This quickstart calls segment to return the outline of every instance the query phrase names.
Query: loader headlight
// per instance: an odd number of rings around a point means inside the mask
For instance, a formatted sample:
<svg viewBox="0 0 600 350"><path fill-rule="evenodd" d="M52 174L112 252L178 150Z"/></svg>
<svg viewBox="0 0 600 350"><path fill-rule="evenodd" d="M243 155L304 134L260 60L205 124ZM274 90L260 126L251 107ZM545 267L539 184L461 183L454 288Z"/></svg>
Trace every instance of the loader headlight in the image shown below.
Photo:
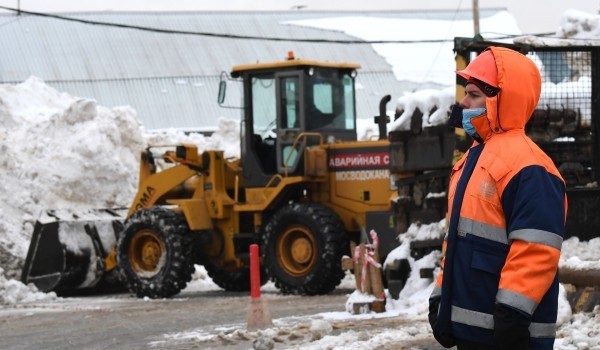
<svg viewBox="0 0 600 350"><path fill-rule="evenodd" d="M180 159L185 159L186 157L186 150L185 146L176 146L176 157Z"/></svg>
<svg viewBox="0 0 600 350"><path fill-rule="evenodd" d="M186 160L189 162L196 163L199 161L199 157L197 148L195 145L183 144L185 145L180 145L176 146L175 155L177 159L181 159Z"/></svg>

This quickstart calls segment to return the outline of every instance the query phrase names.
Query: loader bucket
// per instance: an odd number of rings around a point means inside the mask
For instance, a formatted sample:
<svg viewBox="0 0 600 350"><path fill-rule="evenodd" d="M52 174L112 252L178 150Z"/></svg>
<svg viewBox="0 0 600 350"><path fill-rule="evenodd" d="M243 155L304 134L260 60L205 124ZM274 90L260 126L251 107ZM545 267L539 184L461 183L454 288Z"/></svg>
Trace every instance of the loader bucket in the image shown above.
<svg viewBox="0 0 600 350"><path fill-rule="evenodd" d="M74 294L79 290L102 289L106 274L105 259L116 243L116 239L127 213L127 209L92 209L78 212L62 210L53 210L43 213L35 224L29 249L22 273L22 282L26 284L32 283L40 290L44 292L54 291L60 294Z"/></svg>

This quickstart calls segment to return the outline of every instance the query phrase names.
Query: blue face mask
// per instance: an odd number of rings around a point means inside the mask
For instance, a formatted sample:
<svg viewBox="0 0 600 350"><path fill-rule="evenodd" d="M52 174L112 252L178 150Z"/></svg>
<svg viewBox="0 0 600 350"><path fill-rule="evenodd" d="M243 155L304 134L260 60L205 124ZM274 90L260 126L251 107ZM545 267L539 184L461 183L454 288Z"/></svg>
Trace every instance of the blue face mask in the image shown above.
<svg viewBox="0 0 600 350"><path fill-rule="evenodd" d="M475 108L471 109L463 109L462 114L462 122L463 128L465 132L472 136L476 135L476 131L474 127L471 122L471 119L478 116L482 115L486 113L486 108Z"/></svg>

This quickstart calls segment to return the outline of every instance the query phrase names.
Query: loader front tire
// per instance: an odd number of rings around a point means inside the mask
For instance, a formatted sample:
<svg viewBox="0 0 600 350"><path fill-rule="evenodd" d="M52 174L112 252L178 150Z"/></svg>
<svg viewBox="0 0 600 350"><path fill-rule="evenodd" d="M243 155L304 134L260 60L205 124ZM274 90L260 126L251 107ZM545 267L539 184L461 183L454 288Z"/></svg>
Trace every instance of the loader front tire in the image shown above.
<svg viewBox="0 0 600 350"><path fill-rule="evenodd" d="M274 282L276 287L284 294L317 295L330 293L341 281L344 275L341 265L342 256L347 253L348 241L347 235L341 221L333 211L321 205L313 203L292 203L278 211L267 224L263 241L262 256L268 275Z"/></svg>
<svg viewBox="0 0 600 350"><path fill-rule="evenodd" d="M160 298L170 297L180 292L190 280L194 271L193 258L194 250L193 239L183 215L168 209L159 207L138 210L126 220L117 244L117 262L120 278L125 286L139 297Z"/></svg>
<svg viewBox="0 0 600 350"><path fill-rule="evenodd" d="M215 284L227 291L240 292L245 292L250 291L251 287L250 280L250 270L248 266L241 267L237 269L231 270L226 269L223 267L209 262L204 264L204 266L209 276ZM264 270L261 268L260 275L260 283L262 287L267 281Z"/></svg>

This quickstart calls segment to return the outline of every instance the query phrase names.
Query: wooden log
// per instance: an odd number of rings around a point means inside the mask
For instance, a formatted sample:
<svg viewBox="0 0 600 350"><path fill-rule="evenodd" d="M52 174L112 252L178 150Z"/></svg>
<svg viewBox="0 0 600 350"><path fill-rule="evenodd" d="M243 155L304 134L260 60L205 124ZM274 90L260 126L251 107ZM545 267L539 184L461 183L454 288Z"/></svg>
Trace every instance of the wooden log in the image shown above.
<svg viewBox="0 0 600 350"><path fill-rule="evenodd" d="M360 257L355 263L354 260L354 256L356 249L357 245L353 240L351 243L351 253L353 256L354 271L355 281L356 290L361 291L362 291L361 284L361 270L362 272L361 266L361 262Z"/></svg>
<svg viewBox="0 0 600 350"><path fill-rule="evenodd" d="M571 306L574 312L592 312L596 305L600 305L600 287L581 287L577 288L578 292L578 297L574 300L576 300L575 305Z"/></svg>
<svg viewBox="0 0 600 350"><path fill-rule="evenodd" d="M370 276L370 269L368 264L367 267L363 272L363 267L365 263L366 258L365 254L366 254L367 249L364 243L359 244L360 251L359 266L358 270L360 270L360 291L365 294L372 294L372 286ZM363 273L365 274L363 277Z"/></svg>
<svg viewBox="0 0 600 350"><path fill-rule="evenodd" d="M379 300L379 299L372 302L371 303L371 310L377 313L382 313L386 311L385 308L385 300Z"/></svg>
<svg viewBox="0 0 600 350"><path fill-rule="evenodd" d="M379 299L385 299L384 286L383 287L381 267L379 267L369 264L369 272L373 295ZM373 257L376 263L380 264L380 259L378 251L376 250Z"/></svg>
<svg viewBox="0 0 600 350"><path fill-rule="evenodd" d="M347 257L343 257L341 261L342 270L353 270L354 268L354 262L353 258Z"/></svg>
<svg viewBox="0 0 600 350"><path fill-rule="evenodd" d="M578 270L567 268L560 268L559 273L559 282L566 284L571 284L577 286L590 286L588 287L600 286L600 270L596 269L592 270Z"/></svg>
<svg viewBox="0 0 600 350"><path fill-rule="evenodd" d="M381 267L379 267L369 264L369 272L370 282L372 289L372 293L377 300L372 303L372 310L378 313L385 312L385 302L386 298L382 278L382 274ZM378 264L380 264L380 258L379 254L378 249L375 249L373 257L374 261Z"/></svg>

